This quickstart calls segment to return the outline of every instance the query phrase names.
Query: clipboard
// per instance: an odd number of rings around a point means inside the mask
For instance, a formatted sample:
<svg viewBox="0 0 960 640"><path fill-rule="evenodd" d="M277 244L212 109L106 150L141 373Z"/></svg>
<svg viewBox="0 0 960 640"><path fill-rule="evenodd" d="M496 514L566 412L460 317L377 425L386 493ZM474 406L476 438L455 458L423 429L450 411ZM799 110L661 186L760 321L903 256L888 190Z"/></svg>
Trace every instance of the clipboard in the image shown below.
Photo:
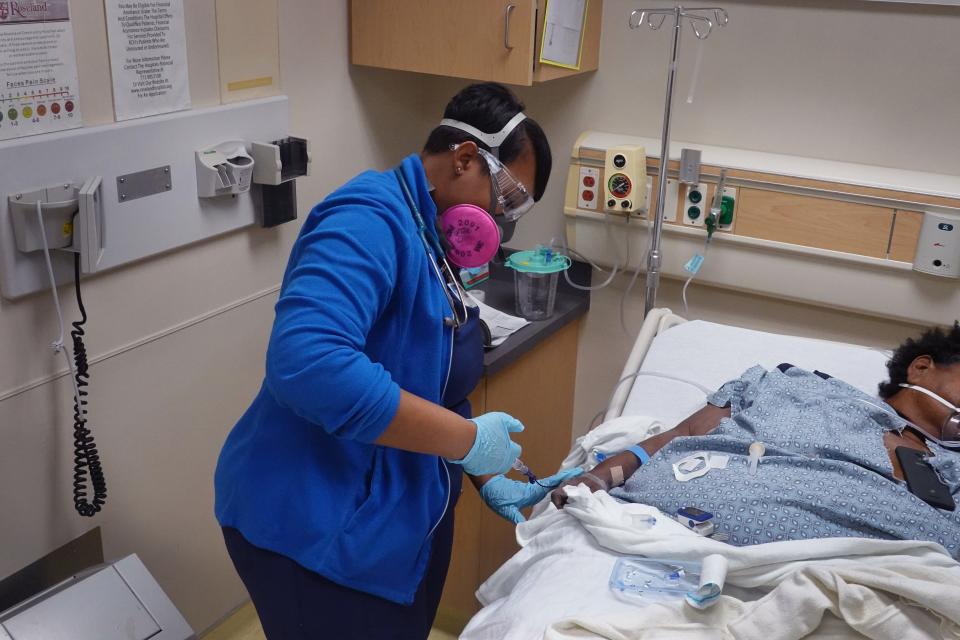
<svg viewBox="0 0 960 640"><path fill-rule="evenodd" d="M538 59L540 63L578 71L580 70L589 0L547 0Z"/></svg>

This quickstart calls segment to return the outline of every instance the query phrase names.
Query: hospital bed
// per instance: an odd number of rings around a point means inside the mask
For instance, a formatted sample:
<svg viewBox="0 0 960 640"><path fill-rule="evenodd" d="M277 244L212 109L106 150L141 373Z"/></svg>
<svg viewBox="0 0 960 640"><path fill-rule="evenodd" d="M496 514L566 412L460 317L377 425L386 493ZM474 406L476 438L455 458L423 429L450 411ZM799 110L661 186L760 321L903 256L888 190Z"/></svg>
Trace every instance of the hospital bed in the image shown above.
<svg viewBox="0 0 960 640"><path fill-rule="evenodd" d="M647 316L610 400L603 423L628 416L649 416L661 422L663 430L669 429L704 405L706 392L714 390L756 364L771 368L785 362L812 371L823 371L875 396L879 382L886 378L887 351L860 346L756 331L701 321L688 321L664 309L655 309ZM484 606L464 631L463 639L472 640L590 637L648 637L593 634L583 631L556 635L551 625L568 618L612 619L626 615L642 604L627 601L611 592L607 583L618 554L603 548L589 535L568 527L553 544L556 552L529 553L530 549L523 549L478 590L478 597ZM813 638L858 638L863 636L850 630L839 618L827 614ZM522 546L532 535L551 536L550 532L534 534L538 520L548 517L551 506L517 529ZM762 597L767 591L742 589L728 585L723 589L746 603ZM928 637L918 629L915 637ZM670 606L683 607L682 601ZM669 634L654 637L675 637Z"/></svg>

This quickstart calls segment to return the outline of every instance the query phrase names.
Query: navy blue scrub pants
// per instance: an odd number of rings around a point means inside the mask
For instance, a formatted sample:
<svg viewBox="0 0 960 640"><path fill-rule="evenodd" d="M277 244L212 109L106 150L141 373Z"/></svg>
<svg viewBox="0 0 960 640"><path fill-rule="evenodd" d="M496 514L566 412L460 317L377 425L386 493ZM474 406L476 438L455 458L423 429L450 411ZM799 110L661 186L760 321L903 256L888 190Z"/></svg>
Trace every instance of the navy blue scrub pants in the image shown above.
<svg viewBox="0 0 960 640"><path fill-rule="evenodd" d="M459 466L449 464L451 476L451 492L449 508L435 531L428 566L413 603L406 606L339 585L305 568L290 558L252 545L235 528L223 527L224 539L230 556L251 597L268 640L348 640L352 639L379 640L413 640L426 639L430 632L444 585L452 548L454 525L454 507L460 492L462 473Z"/></svg>

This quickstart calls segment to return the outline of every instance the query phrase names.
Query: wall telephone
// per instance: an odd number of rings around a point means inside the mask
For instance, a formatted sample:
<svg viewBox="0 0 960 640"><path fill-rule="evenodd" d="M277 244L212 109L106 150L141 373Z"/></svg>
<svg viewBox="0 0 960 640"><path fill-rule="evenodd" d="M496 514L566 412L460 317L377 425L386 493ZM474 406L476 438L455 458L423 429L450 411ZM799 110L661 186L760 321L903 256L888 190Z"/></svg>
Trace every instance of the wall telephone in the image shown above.
<svg viewBox="0 0 960 640"><path fill-rule="evenodd" d="M71 372L74 389L74 454L73 499L75 508L80 515L90 517L99 512L106 500L106 483L97 448L87 420L87 402L89 379L89 365L83 340L87 314L82 300L80 284L81 273L92 273L98 270L104 252L101 177L95 176L78 185L69 183L9 196L8 203L18 250L24 252L43 251L60 326L60 337L52 344L55 350L63 353ZM50 255L51 249L73 253L75 292L81 319L72 323L73 361L63 343L64 333L62 314ZM92 497L87 492L87 481L92 485Z"/></svg>

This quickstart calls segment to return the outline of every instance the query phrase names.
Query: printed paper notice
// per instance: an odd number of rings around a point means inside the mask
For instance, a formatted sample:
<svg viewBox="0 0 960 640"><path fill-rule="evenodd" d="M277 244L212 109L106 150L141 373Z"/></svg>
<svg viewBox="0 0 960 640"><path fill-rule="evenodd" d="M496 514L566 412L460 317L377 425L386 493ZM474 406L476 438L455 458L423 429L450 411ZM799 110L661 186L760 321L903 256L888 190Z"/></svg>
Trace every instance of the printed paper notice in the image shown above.
<svg viewBox="0 0 960 640"><path fill-rule="evenodd" d="M113 84L115 114L118 121L187 109L191 107L185 35L183 0L107 0L105 4Z"/></svg>
<svg viewBox="0 0 960 640"><path fill-rule="evenodd" d="M582 38L586 16L587 0L548 0L541 44L540 62L571 69L580 69Z"/></svg>
<svg viewBox="0 0 960 640"><path fill-rule="evenodd" d="M77 94L77 75L74 39L67 0L25 0L19 1L0 1L0 140L78 127L82 125Z"/></svg>

